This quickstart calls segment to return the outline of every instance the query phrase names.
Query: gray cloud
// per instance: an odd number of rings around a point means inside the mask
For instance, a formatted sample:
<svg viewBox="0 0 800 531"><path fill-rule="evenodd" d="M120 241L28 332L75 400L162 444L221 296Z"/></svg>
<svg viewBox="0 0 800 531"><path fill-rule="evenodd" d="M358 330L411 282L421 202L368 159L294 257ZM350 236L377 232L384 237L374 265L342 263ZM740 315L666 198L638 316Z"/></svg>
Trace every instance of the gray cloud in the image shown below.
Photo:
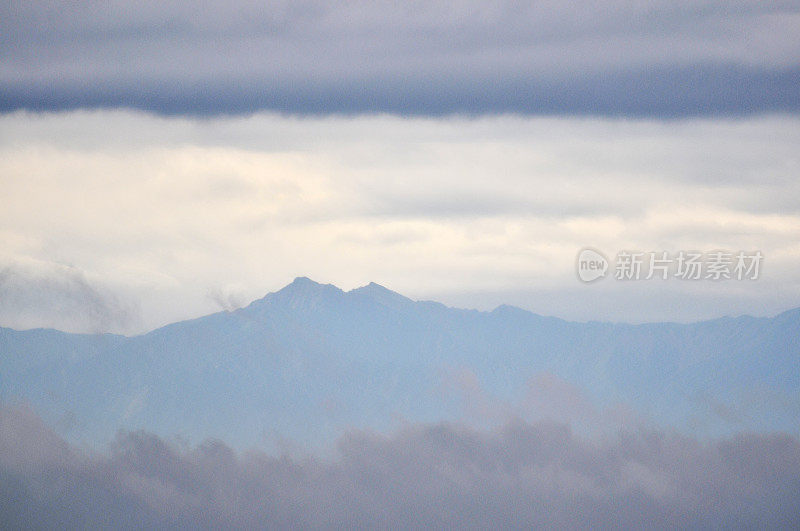
<svg viewBox="0 0 800 531"><path fill-rule="evenodd" d="M229 286L219 287L210 288L207 293L207 297L217 305L221 309L225 311L232 311L245 306L246 300L239 289Z"/></svg>
<svg viewBox="0 0 800 531"><path fill-rule="evenodd" d="M54 327L66 331L100 333L112 330L123 330L132 325L136 325L139 318L139 309L135 304L118 296L111 291L90 282L84 272L77 268L59 264L31 262L27 263L13 263L0 267L0 321L3 325L17 328Z"/></svg>
<svg viewBox="0 0 800 531"><path fill-rule="evenodd" d="M390 437L356 431L340 440L337 458L271 456L255 450L238 454L218 440L191 447L143 432L120 433L105 453L82 450L65 443L25 407L3 407L0 414L0 507L6 526L31 528L82 527L228 527L239 528L292 527L492 527L701 527L797 527L800 523L797 507L800 502L800 442L787 435L740 435L706 444L684 436L654 431L627 432L600 441L585 440L562 424L513 422L493 431L479 431L448 424L410 426Z"/></svg>
<svg viewBox="0 0 800 531"><path fill-rule="evenodd" d="M81 5L43 2L9 3L0 12L0 110L26 109L53 110L92 107L130 107L166 114L210 115L268 110L305 114L384 112L413 115L508 113L646 116L737 115L759 112L798 111L800 87L798 8L797 2L660 2L634 3L616 0L599 3L585 2L401 3L364 3L330 4L317 1L272 3L270 8L248 1L199 7L178 2L133 6L126 2Z"/></svg>

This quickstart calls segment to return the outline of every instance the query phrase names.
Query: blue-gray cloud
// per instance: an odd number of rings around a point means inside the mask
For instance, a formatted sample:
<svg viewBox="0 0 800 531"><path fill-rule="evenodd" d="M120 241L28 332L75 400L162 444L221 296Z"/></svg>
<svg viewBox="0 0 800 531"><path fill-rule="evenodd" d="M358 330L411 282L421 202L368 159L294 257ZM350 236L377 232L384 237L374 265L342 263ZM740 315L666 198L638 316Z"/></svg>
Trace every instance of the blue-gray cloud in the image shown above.
<svg viewBox="0 0 800 531"><path fill-rule="evenodd" d="M618 528L797 527L800 523L800 442L787 435L740 435L709 443L674 434L643 430L600 441L587 441L562 424L513 422L494 431L478 431L448 424L410 426L391 437L356 432L340 440L338 457L332 460L315 457L274 457L256 450L239 454L220 441L208 441L194 448L172 443L145 432L120 433L105 453L87 452L65 443L28 409L3 407L0 411L0 508L4 524L13 528L204 528L435 527L480 528L495 527Z"/></svg>
<svg viewBox="0 0 800 531"><path fill-rule="evenodd" d="M266 110L303 114L386 112L407 115L512 113L674 117L704 115L732 115L800 111L800 6L795 2L621 2L463 2L456 5L433 2L386 4L362 3L330 4L314 1L273 3L269 8L246 1L203 7L173 1L144 6L120 2L81 5L37 2L5 4L0 13L0 110L59 110L89 107L142 109L164 114L212 115Z"/></svg>

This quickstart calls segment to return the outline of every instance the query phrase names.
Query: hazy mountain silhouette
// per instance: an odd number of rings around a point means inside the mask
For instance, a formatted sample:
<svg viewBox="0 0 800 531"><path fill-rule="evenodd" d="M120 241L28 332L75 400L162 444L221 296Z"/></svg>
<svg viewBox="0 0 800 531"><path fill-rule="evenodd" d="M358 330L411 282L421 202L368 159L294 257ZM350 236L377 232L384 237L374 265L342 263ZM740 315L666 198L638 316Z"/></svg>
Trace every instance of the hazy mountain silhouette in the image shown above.
<svg viewBox="0 0 800 531"><path fill-rule="evenodd" d="M247 445L277 435L313 442L324 440L346 426L384 428L401 420L420 421L473 417L490 421L493 415L550 416L579 421L620 404L657 424L702 433L785 430L796 432L795 420L800 412L800 307L771 318L736 317L689 324L662 323L633 325L594 322L578 323L537 315L515 307L501 306L490 312L450 308L435 302L416 302L374 283L348 292L300 277L286 287L236 311L219 313L169 325L140 336L81 335L41 329L22 331L0 328L0 398L27 400L64 433L92 441L105 439L118 428L144 428L166 435L181 434L196 438L215 436Z"/></svg>

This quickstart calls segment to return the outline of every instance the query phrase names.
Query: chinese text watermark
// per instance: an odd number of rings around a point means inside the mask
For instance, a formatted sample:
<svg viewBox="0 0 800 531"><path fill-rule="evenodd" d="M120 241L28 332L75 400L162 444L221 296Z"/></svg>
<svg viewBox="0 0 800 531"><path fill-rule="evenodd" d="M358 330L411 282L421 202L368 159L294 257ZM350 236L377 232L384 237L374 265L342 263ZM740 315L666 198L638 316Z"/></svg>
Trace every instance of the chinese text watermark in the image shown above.
<svg viewBox="0 0 800 531"><path fill-rule="evenodd" d="M612 274L615 279L623 281L656 279L665 280L672 278L683 280L709 280L713 281L736 280L757 280L760 274L764 256L760 251L739 251L717 250L704 252L698 251L680 251L672 253L665 251L618 251L612 264L603 253L593 248L585 248L579 251L576 261L576 271L579 279L584 282L592 282Z"/></svg>

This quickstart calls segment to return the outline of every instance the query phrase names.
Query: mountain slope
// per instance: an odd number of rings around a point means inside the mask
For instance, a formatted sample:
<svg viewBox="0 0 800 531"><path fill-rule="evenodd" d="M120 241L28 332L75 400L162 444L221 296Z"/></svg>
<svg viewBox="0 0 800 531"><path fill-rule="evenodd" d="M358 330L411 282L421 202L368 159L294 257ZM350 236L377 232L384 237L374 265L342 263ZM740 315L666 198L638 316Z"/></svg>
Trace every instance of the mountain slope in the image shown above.
<svg viewBox="0 0 800 531"><path fill-rule="evenodd" d="M399 420L490 419L497 415L569 415L573 421L621 404L658 424L716 434L736 429L795 430L800 413L800 308L772 318L737 317L690 324L659 323L638 325L569 322L502 305L491 312L454 309L434 302L415 302L374 283L348 292L300 277L290 285L238 310L176 323L137 337L76 335L49 330L14 331L0 328L0 398L27 400L73 437L99 441L120 427L149 429L166 435L179 434L197 438L217 436L249 445L284 436L311 442L325 441L345 427L386 428Z"/></svg>

